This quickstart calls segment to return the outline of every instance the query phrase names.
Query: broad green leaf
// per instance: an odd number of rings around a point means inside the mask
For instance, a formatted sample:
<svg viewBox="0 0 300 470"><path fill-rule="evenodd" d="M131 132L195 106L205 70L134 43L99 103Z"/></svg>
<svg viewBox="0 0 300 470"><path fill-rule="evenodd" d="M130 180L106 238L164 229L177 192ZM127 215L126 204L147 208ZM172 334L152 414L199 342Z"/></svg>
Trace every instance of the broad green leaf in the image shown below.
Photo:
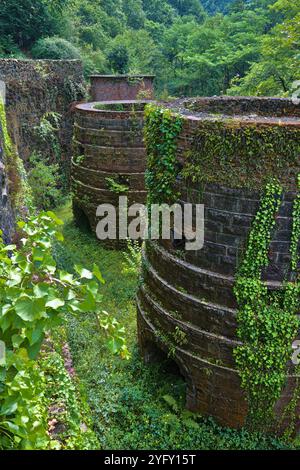
<svg viewBox="0 0 300 470"><path fill-rule="evenodd" d="M20 335L16 334L12 336L12 343L14 348L18 348L22 343L24 340L24 338Z"/></svg>
<svg viewBox="0 0 300 470"><path fill-rule="evenodd" d="M60 226L64 225L64 222L60 219L57 217L55 213L51 211L47 211L46 214L48 217L52 219L55 224Z"/></svg>
<svg viewBox="0 0 300 470"><path fill-rule="evenodd" d="M73 275L64 271L60 271L60 273L59 277L62 282L72 283L73 281Z"/></svg>
<svg viewBox="0 0 300 470"><path fill-rule="evenodd" d="M93 277L93 273L90 271L80 266L75 265L75 267L74 267L76 271L82 279L83 278L88 279L92 279Z"/></svg>
<svg viewBox="0 0 300 470"><path fill-rule="evenodd" d="M102 276L101 272L99 268L96 264L94 264L93 269L93 273L96 278L97 278L100 283L105 284L105 281L103 277Z"/></svg>
<svg viewBox="0 0 300 470"><path fill-rule="evenodd" d="M65 302L62 300L58 298L51 300L46 303L46 307L52 308L52 309L56 310L65 305Z"/></svg>
<svg viewBox="0 0 300 470"><path fill-rule="evenodd" d="M30 298L29 296L23 296L18 299L15 305L15 309L17 314L22 320L26 321L32 321L39 318L43 318L45 311L45 301L43 298L39 299Z"/></svg>

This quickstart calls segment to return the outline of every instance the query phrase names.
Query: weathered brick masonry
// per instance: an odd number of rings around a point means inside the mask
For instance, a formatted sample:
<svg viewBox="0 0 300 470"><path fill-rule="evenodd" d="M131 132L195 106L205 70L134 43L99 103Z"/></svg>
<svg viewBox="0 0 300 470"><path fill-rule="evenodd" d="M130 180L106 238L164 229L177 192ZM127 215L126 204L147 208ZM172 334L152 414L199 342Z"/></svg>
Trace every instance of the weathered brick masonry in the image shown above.
<svg viewBox="0 0 300 470"><path fill-rule="evenodd" d="M145 203L146 195L144 180L144 173L146 164L145 151L143 140L143 110L146 102L136 101L126 101L120 102L110 101L112 102L82 104L76 107L76 111L74 131L74 154L72 168L73 204L75 219L81 224L83 215L87 218L92 231L95 232L97 223L96 210L99 204L112 204L117 208L120 195L127 195L129 204L138 203ZM112 190L112 181L128 189L122 193ZM119 245L117 241L111 244L115 247Z"/></svg>
<svg viewBox="0 0 300 470"><path fill-rule="evenodd" d="M144 255L144 282L138 293L138 332L140 348L146 361L156 360L161 350L168 351L167 343L163 338L172 338L177 326L187 336L185 344L175 344L174 358L187 382L187 405L189 409L213 416L224 426L238 427L244 424L248 409L233 356L233 349L239 344L236 335L237 304L233 291L235 276L245 248L251 224L259 207L261 189L243 187L241 153L245 154L245 147L237 148L231 164L241 178L240 187L218 184L218 178L228 178L220 170L219 154L213 156L213 168L208 170L209 180L200 185L184 179L177 183L181 193L181 203L205 203L205 242L203 250L195 251L176 250L169 241L147 243ZM239 129L244 126L250 129L266 126L284 127L288 134L287 145L293 140L299 145L300 107L287 100L274 100L222 98L191 100L170 105L182 114L184 121L183 129L178 141L178 161L184 169L188 152L197 150L200 127L202 132L201 145L205 146L205 139L209 139L209 126L212 119L222 123L220 131L225 137L227 125ZM290 247L292 220L292 202L296 194L296 174L300 172L300 156L291 169L287 163L280 173L280 178L285 188L282 205L277 218L269 254L270 264L263 275L270 289L280 289L284 280L290 276ZM270 163L262 154L261 161L254 165L250 149L245 164L254 182L260 183ZM276 407L278 416L282 413L283 407L291 400L295 383L295 373L292 368L284 392ZM279 153L284 159L287 155L286 150L277 148L275 143L275 153ZM207 126L208 132L206 138L202 131ZM214 172L215 182L211 181Z"/></svg>
<svg viewBox="0 0 300 470"><path fill-rule="evenodd" d="M104 76L100 75L93 75L91 78L91 95L92 101L130 100L143 99L153 99L154 95L153 83L155 76L151 75L135 75L137 76L115 75L111 76L107 75Z"/></svg>

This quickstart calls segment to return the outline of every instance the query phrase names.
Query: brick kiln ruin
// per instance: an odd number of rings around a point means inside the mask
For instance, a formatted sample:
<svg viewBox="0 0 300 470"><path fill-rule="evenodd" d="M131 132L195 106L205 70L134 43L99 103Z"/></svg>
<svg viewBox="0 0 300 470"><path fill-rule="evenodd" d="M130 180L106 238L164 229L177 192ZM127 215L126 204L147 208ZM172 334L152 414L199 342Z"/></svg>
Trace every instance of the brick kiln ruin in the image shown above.
<svg viewBox="0 0 300 470"><path fill-rule="evenodd" d="M144 177L146 162L146 154L143 139L144 108L146 104L150 102L154 92L153 87L154 76L150 75L128 76L112 76L92 75L91 80L91 95L94 102L77 105L75 111L74 140L73 149L72 172L73 210L75 220L78 225L86 224L95 233L97 223L96 210L100 204L112 204L117 208L119 196L124 195L128 196L128 204L146 203L146 195ZM124 242L110 240L105 242L107 247L118 248L124 246Z"/></svg>
<svg viewBox="0 0 300 470"><path fill-rule="evenodd" d="M234 289L241 262L245 254L251 227L260 207L260 202L268 181L276 179L284 189L268 249L268 266L261 271L261 278L268 292L281 293L287 281L295 282L295 273L291 268L291 242L294 224L293 217L294 202L297 195L297 176L300 171L300 106L287 99L215 97L179 100L163 106L168 108L172 115L180 116L182 127L176 142L176 162L173 167L177 172L174 194L179 194L178 203L205 204L205 241L203 250L187 251L170 240L146 241L143 257L143 278L138 295L138 335L141 352L147 362L158 359L163 351L173 358L187 382L187 407L202 414L212 416L223 426L238 427L244 426L250 409L233 353L242 343L237 335L239 307ZM113 86L109 91L112 95L104 101L77 105L75 115L74 138L74 155L72 165L73 203L75 220L80 224L84 218L94 232L97 223L96 212L97 206L104 203L118 206L118 197L122 194L129 196L129 203L144 203L146 199L144 176L146 168L146 152L143 138L144 108L148 100L126 99L126 84L119 101ZM288 405L293 402L299 377L295 368L290 362L284 388L275 406L276 417L286 421L285 411ZM103 97L103 79L101 84L92 86L94 97L97 87ZM120 244L115 242L109 245L119 249ZM296 403L296 412L300 412L300 404Z"/></svg>
<svg viewBox="0 0 300 470"><path fill-rule="evenodd" d="M214 417L224 426L239 427L244 425L247 412L247 403L233 355L233 351L239 344L237 336L237 302L234 292L235 277L247 243L251 225L259 208L261 195L268 177L277 177L284 189L281 204L269 249L269 265L263 272L263 278L269 290L277 291L282 288L284 280L292 278L290 250L293 203L296 196L296 177L300 170L300 106L287 99L272 99L222 97L184 100L173 103L168 107L181 116L183 124L177 143L177 162L180 169L176 184L181 195L179 203L205 203L205 247L198 251L186 251L174 247L171 241L147 241L144 253L143 283L138 292L138 333L141 352L147 362L158 359L162 350L170 354L170 343L172 348L171 355L187 382L187 408ZM277 416L282 415L284 407L292 400L296 377L295 370L291 367L281 398L276 405ZM176 341L176 332L180 331L184 341Z"/></svg>
<svg viewBox="0 0 300 470"><path fill-rule="evenodd" d="M117 208L119 195L127 195L129 205L136 203L146 203L146 193L144 179L144 175L146 163L146 154L143 139L143 113L146 102L135 100L137 101L111 101L83 104L76 106L74 133L74 154L72 165L73 210L76 222L80 225L85 216L92 231L95 232L97 223L96 210L100 204L112 204ZM119 245L118 240L106 242L116 249Z"/></svg>

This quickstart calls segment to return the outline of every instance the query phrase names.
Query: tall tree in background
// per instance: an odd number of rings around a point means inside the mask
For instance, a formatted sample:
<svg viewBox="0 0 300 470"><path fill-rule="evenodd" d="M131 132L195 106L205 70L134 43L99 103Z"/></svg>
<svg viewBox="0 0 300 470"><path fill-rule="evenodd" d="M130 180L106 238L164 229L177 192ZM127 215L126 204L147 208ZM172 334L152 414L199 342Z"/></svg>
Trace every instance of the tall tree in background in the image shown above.
<svg viewBox="0 0 300 470"><path fill-rule="evenodd" d="M24 0L20 1L12 0L1 0L0 17L0 28L1 36L8 37L13 41L21 48L29 48L35 41L44 36L56 34L59 30L59 14L66 5L67 0Z"/></svg>
<svg viewBox="0 0 300 470"><path fill-rule="evenodd" d="M275 12L281 14L284 19L282 23L273 27L267 35L261 36L260 41L260 57L252 66L249 73L239 81L236 85L231 88L230 93L234 94L261 95L270 95L289 96L292 90L293 82L300 79L300 0L279 0L270 8Z"/></svg>

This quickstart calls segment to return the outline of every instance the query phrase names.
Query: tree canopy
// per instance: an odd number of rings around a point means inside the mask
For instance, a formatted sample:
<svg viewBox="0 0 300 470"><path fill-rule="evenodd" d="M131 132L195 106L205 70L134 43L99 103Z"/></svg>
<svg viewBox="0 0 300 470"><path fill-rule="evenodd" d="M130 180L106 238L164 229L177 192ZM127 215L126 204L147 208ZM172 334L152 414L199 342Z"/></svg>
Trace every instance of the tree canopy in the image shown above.
<svg viewBox="0 0 300 470"><path fill-rule="evenodd" d="M300 11L300 0L98 0L22 0L18 2L11 0L3 0L0 15L0 55L16 57L23 56L42 58L67 58L82 57L87 75L92 72L107 73L155 73L157 77L157 90L176 96L187 95L208 95L226 93L286 96L290 93L295 80L299 79L300 37L299 19Z"/></svg>

